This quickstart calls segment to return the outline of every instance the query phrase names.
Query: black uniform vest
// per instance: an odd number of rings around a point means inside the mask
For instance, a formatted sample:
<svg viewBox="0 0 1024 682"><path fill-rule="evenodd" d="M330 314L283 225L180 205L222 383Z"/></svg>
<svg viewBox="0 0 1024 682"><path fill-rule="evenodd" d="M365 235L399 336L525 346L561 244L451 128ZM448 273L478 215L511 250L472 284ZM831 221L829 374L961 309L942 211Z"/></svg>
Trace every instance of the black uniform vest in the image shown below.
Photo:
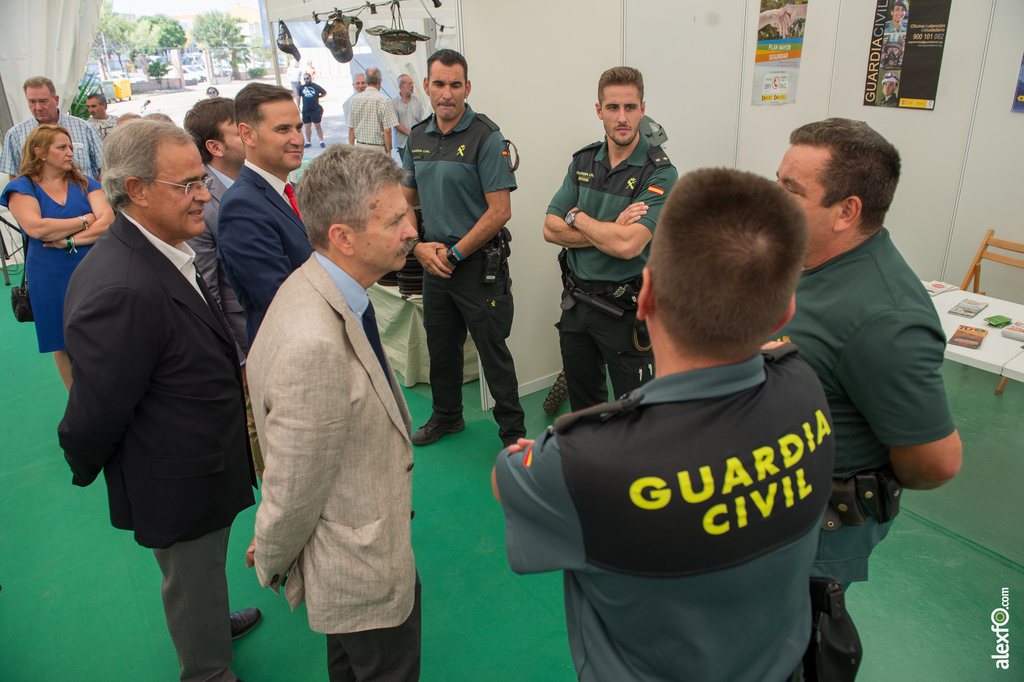
<svg viewBox="0 0 1024 682"><path fill-rule="evenodd" d="M758 386L723 397L642 405L621 412L577 420L558 435L565 479L581 523L587 562L600 568L632 575L676 577L706 573L744 563L799 539L818 526L831 492L835 445L827 402L815 373L801 358L790 355L766 364L767 380Z"/></svg>
<svg viewBox="0 0 1024 682"><path fill-rule="evenodd" d="M485 115L475 112L474 118L465 130L457 132L451 131L445 134L437 132L427 133L428 124L435 119L433 115L411 128L408 140L408 148L415 162L426 161L448 161L461 163L476 164L478 155L484 143L499 127Z"/></svg>

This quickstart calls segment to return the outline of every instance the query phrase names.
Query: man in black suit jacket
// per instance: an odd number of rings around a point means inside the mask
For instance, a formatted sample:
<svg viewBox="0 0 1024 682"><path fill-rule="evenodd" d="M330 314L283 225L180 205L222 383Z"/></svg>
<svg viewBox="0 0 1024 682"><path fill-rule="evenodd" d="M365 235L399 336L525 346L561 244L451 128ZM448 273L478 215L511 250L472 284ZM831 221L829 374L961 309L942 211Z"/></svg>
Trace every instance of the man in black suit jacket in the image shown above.
<svg viewBox="0 0 1024 682"><path fill-rule="evenodd" d="M244 308L248 341L250 345L277 290L287 277L310 257L312 251L287 174L301 166L303 155L302 121L290 90L262 83L251 83L241 90L235 97L235 116L239 133L246 150L246 159L237 180L224 195L218 217L218 252L230 282Z"/></svg>
<svg viewBox="0 0 1024 682"><path fill-rule="evenodd" d="M224 266L217 259L217 232L219 208L224 194L238 177L245 158L245 148L238 134L234 116L234 101L227 98L217 97L200 100L186 113L183 126L192 137L199 151L205 170L211 178L209 189L211 199L204 207L205 232L186 242L196 253L194 263L223 314L233 335L242 367L243 386L246 378L245 362L249 346L243 309L227 277ZM261 481L264 465L246 388L246 407L248 431L256 475Z"/></svg>
<svg viewBox="0 0 1024 682"><path fill-rule="evenodd" d="M232 616L229 612L225 566L229 531L236 514L254 503L255 478L249 456L239 364L231 334L211 295L192 264L193 251L182 243L203 231L203 204L209 199L199 154L186 132L170 124L139 120L117 128L107 139L104 152L104 191L119 217L76 270L69 285L64 309L65 331L73 381L59 437L77 486L89 485L103 470L108 490L111 521L115 527L133 531L138 544L152 549L163 574L162 593L167 624L181 664L181 680L236 680L231 665Z"/></svg>

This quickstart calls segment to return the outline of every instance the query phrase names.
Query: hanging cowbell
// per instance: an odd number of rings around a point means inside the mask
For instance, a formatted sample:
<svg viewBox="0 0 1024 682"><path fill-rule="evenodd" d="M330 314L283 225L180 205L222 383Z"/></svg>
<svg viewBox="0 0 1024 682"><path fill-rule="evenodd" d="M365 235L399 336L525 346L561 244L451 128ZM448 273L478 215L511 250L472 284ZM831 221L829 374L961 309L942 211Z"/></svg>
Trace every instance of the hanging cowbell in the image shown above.
<svg viewBox="0 0 1024 682"><path fill-rule="evenodd" d="M322 32L322 41L337 61L344 63L350 62L354 57L353 45L357 42L363 26L362 21L357 17L344 16L339 14L333 14L331 19L327 23ZM351 36L350 27L355 26L355 36Z"/></svg>
<svg viewBox="0 0 1024 682"><path fill-rule="evenodd" d="M300 53L295 45L289 30L283 21L279 21L279 31L277 41L278 48L283 52L292 56L296 61L300 61Z"/></svg>

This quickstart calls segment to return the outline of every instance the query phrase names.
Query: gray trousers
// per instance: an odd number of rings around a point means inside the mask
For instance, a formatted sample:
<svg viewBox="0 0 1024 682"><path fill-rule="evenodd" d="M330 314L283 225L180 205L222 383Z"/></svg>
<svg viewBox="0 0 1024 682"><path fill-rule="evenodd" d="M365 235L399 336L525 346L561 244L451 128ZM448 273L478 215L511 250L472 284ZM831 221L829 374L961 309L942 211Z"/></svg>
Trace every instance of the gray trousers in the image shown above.
<svg viewBox="0 0 1024 682"><path fill-rule="evenodd" d="M176 543L165 549L153 549L154 554L163 574L162 596L167 624L180 664L180 681L185 682L235 682L237 678L230 668L233 656L227 583L225 569L230 526L207 534L195 540Z"/></svg>

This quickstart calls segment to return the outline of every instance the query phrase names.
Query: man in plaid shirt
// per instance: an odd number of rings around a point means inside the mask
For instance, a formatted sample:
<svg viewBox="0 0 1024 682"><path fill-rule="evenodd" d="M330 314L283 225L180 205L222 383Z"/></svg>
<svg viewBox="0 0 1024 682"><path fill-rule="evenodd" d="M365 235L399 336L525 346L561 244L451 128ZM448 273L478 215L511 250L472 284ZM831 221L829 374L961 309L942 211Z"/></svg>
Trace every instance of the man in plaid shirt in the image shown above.
<svg viewBox="0 0 1024 682"><path fill-rule="evenodd" d="M380 92L381 80L381 70L372 68L367 70L365 75L367 86L366 90L352 98L352 102L346 122L349 127L349 143L377 147L390 155L392 147L392 133L391 128L398 124L398 118L391 100Z"/></svg>
<svg viewBox="0 0 1024 682"><path fill-rule="evenodd" d="M94 128L81 119L60 112L58 108L59 100L53 82L48 78L36 76L25 81L23 88L33 117L14 126L5 134L0 161L0 171L8 174L11 180L17 175L25 142L32 131L41 124L60 125L69 131L74 150L74 157L82 172L100 181L101 166L102 140Z"/></svg>

